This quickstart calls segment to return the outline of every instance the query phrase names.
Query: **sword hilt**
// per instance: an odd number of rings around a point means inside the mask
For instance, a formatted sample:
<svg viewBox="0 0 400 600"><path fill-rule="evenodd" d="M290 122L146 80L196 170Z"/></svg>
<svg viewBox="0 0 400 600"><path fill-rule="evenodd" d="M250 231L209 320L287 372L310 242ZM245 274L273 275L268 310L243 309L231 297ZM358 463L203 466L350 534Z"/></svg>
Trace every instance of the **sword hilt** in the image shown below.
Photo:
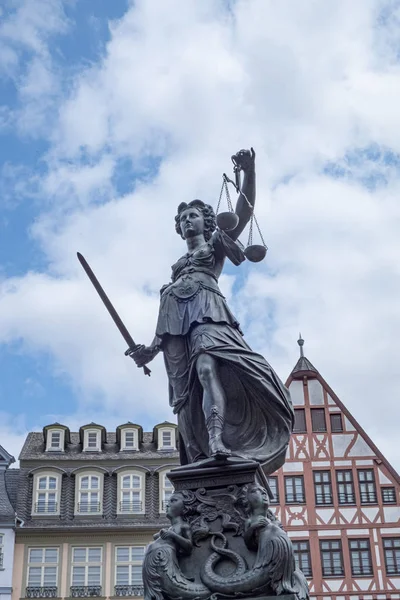
<svg viewBox="0 0 400 600"><path fill-rule="evenodd" d="M128 348L125 352L125 356L131 356L131 358L133 358L132 355L139 347L140 346L136 344L135 346ZM142 367L145 375L150 376L151 374L151 370L145 365Z"/></svg>

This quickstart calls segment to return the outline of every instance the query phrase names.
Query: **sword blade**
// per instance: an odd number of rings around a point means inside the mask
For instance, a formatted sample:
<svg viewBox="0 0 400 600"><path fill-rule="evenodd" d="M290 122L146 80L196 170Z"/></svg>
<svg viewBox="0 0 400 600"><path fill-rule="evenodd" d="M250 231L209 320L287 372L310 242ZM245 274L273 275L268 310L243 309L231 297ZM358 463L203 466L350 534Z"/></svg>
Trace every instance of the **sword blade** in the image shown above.
<svg viewBox="0 0 400 600"><path fill-rule="evenodd" d="M81 253L77 252L78 259L87 275L101 299L106 308L121 334L128 345L129 350L135 350L137 347L132 337L108 297L88 263ZM145 365L143 369L146 375L150 375L151 371Z"/></svg>

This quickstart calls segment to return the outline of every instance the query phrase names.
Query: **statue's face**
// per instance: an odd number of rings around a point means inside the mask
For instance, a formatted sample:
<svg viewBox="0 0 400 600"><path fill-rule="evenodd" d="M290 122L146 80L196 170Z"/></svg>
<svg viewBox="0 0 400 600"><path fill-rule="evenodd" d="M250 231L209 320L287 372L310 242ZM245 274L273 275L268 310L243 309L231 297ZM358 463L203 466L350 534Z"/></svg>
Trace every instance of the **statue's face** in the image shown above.
<svg viewBox="0 0 400 600"><path fill-rule="evenodd" d="M248 500L251 507L254 508L259 507L263 505L268 505L268 495L266 490L260 486L252 485L248 491Z"/></svg>
<svg viewBox="0 0 400 600"><path fill-rule="evenodd" d="M167 516L172 517L176 517L182 515L184 507L184 505L182 497L174 494L170 498L167 505L167 511L166 509Z"/></svg>
<svg viewBox="0 0 400 600"><path fill-rule="evenodd" d="M189 207L180 213L180 225L183 237L186 239L200 234L204 232L204 218L202 212L198 209L193 207Z"/></svg>

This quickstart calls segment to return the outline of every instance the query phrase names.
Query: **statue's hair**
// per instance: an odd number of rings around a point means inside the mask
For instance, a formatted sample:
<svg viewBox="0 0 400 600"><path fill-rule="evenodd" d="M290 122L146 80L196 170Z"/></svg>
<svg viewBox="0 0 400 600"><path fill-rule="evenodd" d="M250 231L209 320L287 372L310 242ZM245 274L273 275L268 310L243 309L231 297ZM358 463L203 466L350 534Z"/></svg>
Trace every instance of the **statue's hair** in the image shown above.
<svg viewBox="0 0 400 600"><path fill-rule="evenodd" d="M185 519L190 516L197 513L195 506L196 498L193 492L189 490L183 490L172 493L174 494L171 495L180 497L182 499L184 508L183 509L182 517Z"/></svg>
<svg viewBox="0 0 400 600"><path fill-rule="evenodd" d="M182 203L178 206L177 213L175 217L175 227L176 231L182 238L184 237L182 231L180 224L180 214L188 208L192 207L202 212L204 220L204 237L207 242L210 239L213 233L216 229L216 216L213 207L209 205L198 199L196 199L188 203Z"/></svg>
<svg viewBox="0 0 400 600"><path fill-rule="evenodd" d="M255 487L258 488L262 488L261 484L255 483L249 483L251 484L244 485L240 491L237 498L236 504L240 506L248 516L250 513L250 504L248 499L248 495L251 489ZM269 507L269 501L268 504Z"/></svg>

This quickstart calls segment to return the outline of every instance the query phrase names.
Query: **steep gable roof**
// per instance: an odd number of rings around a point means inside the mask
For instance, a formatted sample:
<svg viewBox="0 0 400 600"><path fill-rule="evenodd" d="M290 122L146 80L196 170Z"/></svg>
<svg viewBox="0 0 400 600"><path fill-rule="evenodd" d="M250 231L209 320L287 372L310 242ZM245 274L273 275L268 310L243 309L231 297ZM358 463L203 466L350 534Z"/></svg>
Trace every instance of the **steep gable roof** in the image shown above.
<svg viewBox="0 0 400 600"><path fill-rule="evenodd" d="M303 350L304 341L300 336L298 341L300 348L300 356L285 385L290 388L293 381L304 378L315 380L320 384L327 395L330 406L336 406L338 410L343 414L354 429L354 433L358 434L354 436L353 451L357 442L359 446L365 444L370 451L370 457L375 456L386 468L396 482L400 484L400 476L396 470L377 447L370 437L355 418L312 364L304 355Z"/></svg>

